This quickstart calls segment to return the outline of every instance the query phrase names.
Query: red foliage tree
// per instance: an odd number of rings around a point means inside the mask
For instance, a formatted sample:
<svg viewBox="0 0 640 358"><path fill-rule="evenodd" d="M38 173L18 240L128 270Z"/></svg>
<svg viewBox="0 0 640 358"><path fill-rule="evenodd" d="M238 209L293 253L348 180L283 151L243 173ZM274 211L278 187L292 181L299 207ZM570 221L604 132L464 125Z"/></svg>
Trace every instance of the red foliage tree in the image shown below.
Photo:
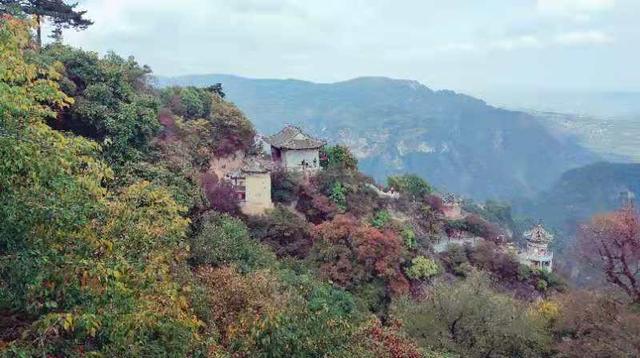
<svg viewBox="0 0 640 358"><path fill-rule="evenodd" d="M302 186L298 195L298 199L296 209L304 214L309 221L315 224L321 223L334 217L338 209L334 203L328 198L320 193L311 183L306 185Z"/></svg>
<svg viewBox="0 0 640 358"><path fill-rule="evenodd" d="M253 237L267 244L272 247L278 256L291 256L301 258L306 257L309 252L311 245L310 225L305 219L298 216L284 207L278 206L277 208L266 215L254 216L249 217L247 222Z"/></svg>
<svg viewBox="0 0 640 358"><path fill-rule="evenodd" d="M498 225L487 221L478 215L476 214L469 214L464 220L464 229L480 237L496 242L500 241L504 234Z"/></svg>
<svg viewBox="0 0 640 358"><path fill-rule="evenodd" d="M399 293L406 292L408 288L408 282L399 268L403 261L403 249L401 241L397 235L390 231L382 232L372 227L360 224L352 215L338 215L331 221L318 225L315 229L314 249L316 257L321 264L321 272L335 282L345 287L352 287L360 283L366 282L376 277L384 279L392 293Z"/></svg>
<svg viewBox="0 0 640 358"><path fill-rule="evenodd" d="M356 343L364 346L378 357L401 358L417 358L424 357L416 343L401 334L401 327L397 321L392 321L390 326L384 327L377 319L366 323L361 330L354 337Z"/></svg>
<svg viewBox="0 0 640 358"><path fill-rule="evenodd" d="M425 198L425 203L433 210L441 214L444 212L444 202L441 197L431 194L432 195L427 195Z"/></svg>
<svg viewBox="0 0 640 358"><path fill-rule="evenodd" d="M232 214L239 214L239 201L235 191L231 184L225 181L219 180L214 174L208 173L204 173L201 179L202 188L211 208L217 211Z"/></svg>
<svg viewBox="0 0 640 358"><path fill-rule="evenodd" d="M584 257L587 263L601 269L607 281L622 289L635 303L640 303L640 216L633 206L627 206L615 212L594 216L589 223L582 227L578 236L578 241Z"/></svg>

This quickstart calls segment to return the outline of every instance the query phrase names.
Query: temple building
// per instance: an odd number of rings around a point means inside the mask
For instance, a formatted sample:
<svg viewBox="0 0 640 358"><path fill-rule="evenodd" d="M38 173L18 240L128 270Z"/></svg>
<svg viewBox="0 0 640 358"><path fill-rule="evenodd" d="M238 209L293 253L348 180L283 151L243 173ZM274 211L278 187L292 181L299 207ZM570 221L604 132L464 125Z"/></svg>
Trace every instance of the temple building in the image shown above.
<svg viewBox="0 0 640 358"><path fill-rule="evenodd" d="M264 139L271 147L272 162L290 172L299 171L316 171L320 169L320 150L327 142L314 138L303 132L300 128L293 126L287 126L276 134Z"/></svg>
<svg viewBox="0 0 640 358"><path fill-rule="evenodd" d="M525 232L524 235L527 240L527 245L525 251L521 252L519 256L522 263L528 265L529 267L543 270L552 271L553 263L553 253L549 248L550 243L553 241L553 235L546 231L540 223L530 230Z"/></svg>
<svg viewBox="0 0 640 358"><path fill-rule="evenodd" d="M232 185L239 201L242 212L247 215L257 215L264 214L266 210L270 209L274 207L271 196L271 178L269 170L265 165L255 158L249 158L244 164L240 170L227 174L226 178Z"/></svg>

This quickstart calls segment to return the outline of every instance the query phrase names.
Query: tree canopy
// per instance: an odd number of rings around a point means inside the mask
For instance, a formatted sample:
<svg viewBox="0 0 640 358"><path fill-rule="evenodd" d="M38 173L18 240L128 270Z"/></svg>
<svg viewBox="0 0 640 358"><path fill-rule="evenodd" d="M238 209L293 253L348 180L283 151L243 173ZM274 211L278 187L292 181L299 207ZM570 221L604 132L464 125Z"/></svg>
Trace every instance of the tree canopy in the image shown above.
<svg viewBox="0 0 640 358"><path fill-rule="evenodd" d="M78 3L69 3L63 0L0 0L0 13L17 14L21 13L34 16L36 20L37 28L36 27L37 35L36 39L38 46L42 45L41 29L43 19L47 19L51 20L54 28L53 33L56 36L60 34L61 29L66 28L85 29L94 23L85 17L87 11L77 10Z"/></svg>

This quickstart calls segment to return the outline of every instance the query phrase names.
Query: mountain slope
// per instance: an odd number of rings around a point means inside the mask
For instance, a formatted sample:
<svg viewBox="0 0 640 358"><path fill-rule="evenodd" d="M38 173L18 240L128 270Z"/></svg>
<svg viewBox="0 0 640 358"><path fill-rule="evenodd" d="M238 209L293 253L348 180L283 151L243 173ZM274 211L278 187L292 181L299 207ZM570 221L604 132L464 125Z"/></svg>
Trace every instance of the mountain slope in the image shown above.
<svg viewBox="0 0 640 358"><path fill-rule="evenodd" d="M516 204L515 208L518 213L537 219L541 219L547 224L568 233L574 232L578 224L586 220L595 214L614 210L620 207L627 195L636 198L640 197L640 164L615 163L599 162L566 172L551 188L542 192L533 199L524 201Z"/></svg>
<svg viewBox="0 0 640 358"><path fill-rule="evenodd" d="M404 172L413 172L424 177L437 187L479 199L494 197L506 199L523 195L530 195L550 184L566 170L595 161L595 156L567 137L554 136L531 115L495 108L475 98L449 91L434 91L417 82L375 77L360 78L331 84L321 84L295 80L255 80L223 75L205 75L159 79L159 86L188 85L203 86L221 82L229 99L236 103L253 121L262 133L273 133L286 123L298 124L331 141L349 145L359 158L362 170L380 180L389 175Z"/></svg>

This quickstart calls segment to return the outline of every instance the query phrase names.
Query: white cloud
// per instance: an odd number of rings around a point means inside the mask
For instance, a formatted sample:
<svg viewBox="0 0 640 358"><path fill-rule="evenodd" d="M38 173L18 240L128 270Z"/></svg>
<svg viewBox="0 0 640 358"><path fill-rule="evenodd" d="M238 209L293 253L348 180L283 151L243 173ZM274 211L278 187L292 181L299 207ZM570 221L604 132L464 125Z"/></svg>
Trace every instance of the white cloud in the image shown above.
<svg viewBox="0 0 640 358"><path fill-rule="evenodd" d="M556 35L553 39L555 43L562 45L599 45L612 43L614 40L611 36L601 31L593 30L589 31L579 31L563 33Z"/></svg>
<svg viewBox="0 0 640 358"><path fill-rule="evenodd" d="M448 52L472 52L478 50L478 47L474 44L466 42L451 42L437 48L439 51Z"/></svg>
<svg viewBox="0 0 640 358"><path fill-rule="evenodd" d="M597 12L612 9L615 5L615 0L537 0L537 8L541 13L556 14L565 14L572 15L591 12Z"/></svg>
<svg viewBox="0 0 640 358"><path fill-rule="evenodd" d="M586 31L576 31L559 33L543 36L531 34L514 37L508 37L480 42L475 43L471 42L451 42L439 47L438 50L444 52L479 52L502 51L513 51L527 49L536 49L547 48L553 46L572 46L595 45L602 45L609 44L614 42L614 38L606 33L598 30L588 30Z"/></svg>
<svg viewBox="0 0 640 358"><path fill-rule="evenodd" d="M538 48L543 46L542 42L537 36L533 35L522 35L524 36L512 37L493 41L489 43L489 47L504 50L512 50L526 48Z"/></svg>

